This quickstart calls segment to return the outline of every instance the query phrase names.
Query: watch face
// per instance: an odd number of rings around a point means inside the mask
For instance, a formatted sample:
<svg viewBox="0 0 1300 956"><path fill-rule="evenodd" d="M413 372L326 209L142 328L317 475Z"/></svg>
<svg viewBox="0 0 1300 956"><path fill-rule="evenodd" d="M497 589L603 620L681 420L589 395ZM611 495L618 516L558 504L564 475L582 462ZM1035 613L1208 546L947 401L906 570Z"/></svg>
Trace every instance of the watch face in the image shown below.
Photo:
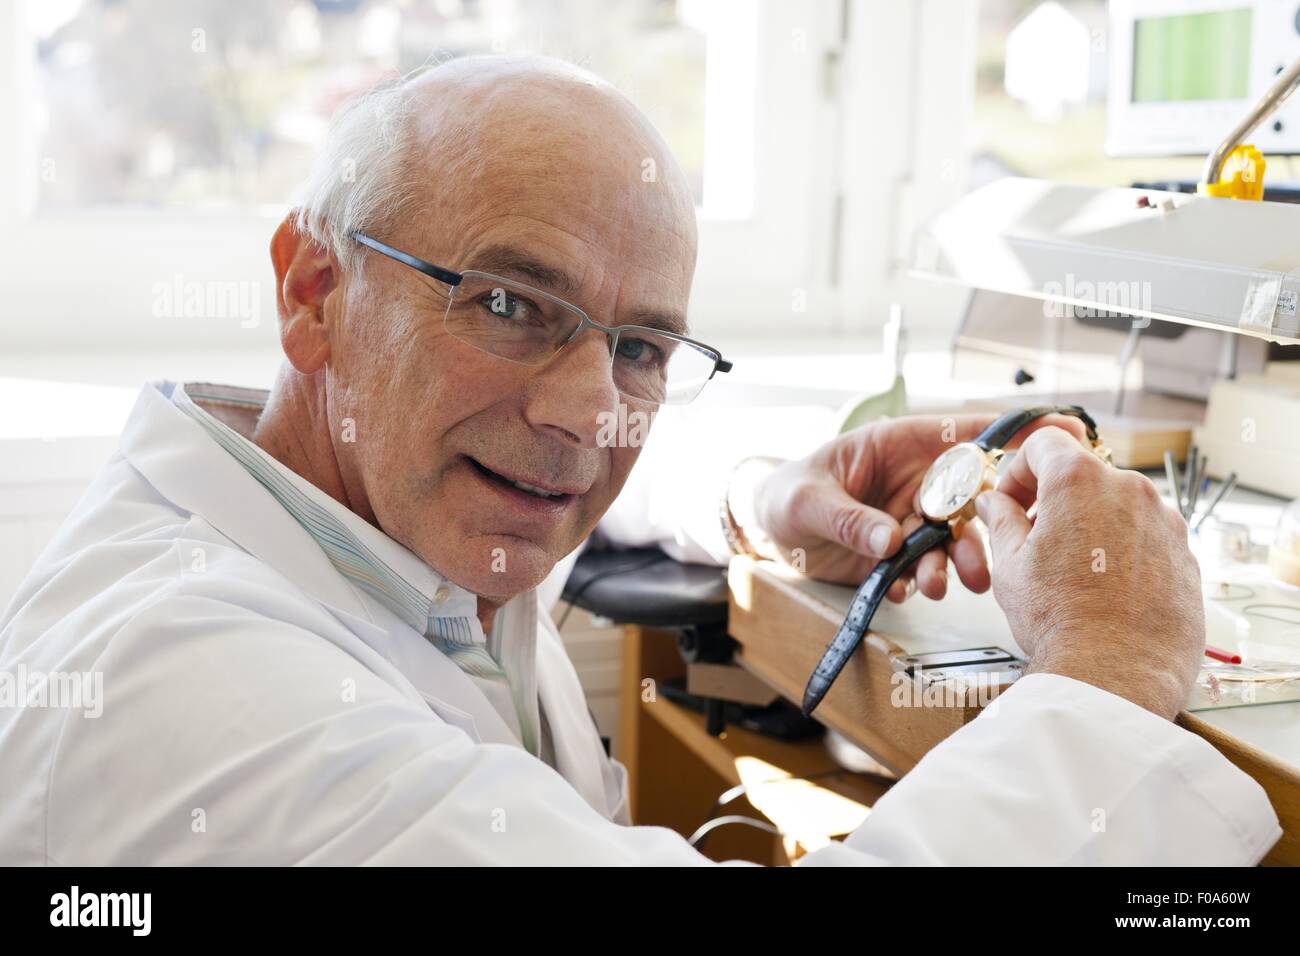
<svg viewBox="0 0 1300 956"><path fill-rule="evenodd" d="M925 517L938 521L948 520L957 514L980 490L986 465L985 455L977 445L968 442L955 445L936 459L927 472L923 480L919 497L921 510Z"/></svg>

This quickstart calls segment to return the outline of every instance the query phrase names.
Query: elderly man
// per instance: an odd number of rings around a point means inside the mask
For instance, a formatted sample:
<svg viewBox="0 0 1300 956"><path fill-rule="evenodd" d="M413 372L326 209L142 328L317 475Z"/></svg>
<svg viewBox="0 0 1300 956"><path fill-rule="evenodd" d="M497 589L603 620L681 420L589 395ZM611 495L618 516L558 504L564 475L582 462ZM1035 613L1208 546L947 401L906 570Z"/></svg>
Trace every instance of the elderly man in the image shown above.
<svg viewBox="0 0 1300 956"><path fill-rule="evenodd" d="M12 671L103 675L102 715L28 706L0 713L0 863L707 863L675 833L627 826L623 769L605 756L573 669L535 591L559 560L585 541L625 484L640 447L601 439L603 423L689 399L725 364L714 350L684 337L697 240L691 195L664 144L634 107L605 84L571 67L530 58L460 59L360 102L338 123L300 206L278 229L271 243L285 364L270 393L170 382L144 388L113 458L21 587L0 632L0 664ZM1001 489L978 500L994 551L992 586L1033 669L984 716L938 747L882 801L849 840L812 854L809 862L1258 862L1279 833L1263 791L1204 742L1173 725L1204 643L1198 576L1181 524L1143 477L1106 469L1062 426L1034 430ZM731 494L741 533L777 555L802 547L813 575L854 582L902 543L920 474L945 447L938 421L920 419L862 429L767 472L752 468ZM965 586L985 591L991 578L975 534L922 560L914 584L927 597L942 597L950 558ZM1088 555L1102 541L1114 571L1093 575ZM656 183L642 181L643 160L657 164Z"/></svg>

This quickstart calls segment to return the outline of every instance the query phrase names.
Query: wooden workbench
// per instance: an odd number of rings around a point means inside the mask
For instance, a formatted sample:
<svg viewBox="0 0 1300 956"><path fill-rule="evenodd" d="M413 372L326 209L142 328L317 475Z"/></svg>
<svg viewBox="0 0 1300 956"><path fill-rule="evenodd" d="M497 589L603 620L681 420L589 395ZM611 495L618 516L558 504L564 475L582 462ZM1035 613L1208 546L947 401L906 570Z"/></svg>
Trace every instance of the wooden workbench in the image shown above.
<svg viewBox="0 0 1300 956"><path fill-rule="evenodd" d="M891 652L924 653L993 645L1020 653L991 594L976 595L954 586L942 602L914 598L901 605L883 604L871 632L815 714L897 773L905 773L934 745L979 713L979 706L943 708L902 708L890 706L887 664ZM736 557L730 567L731 606L728 630L741 646L738 661L790 700L799 703L810 673L845 616L854 589L809 580L771 562ZM1265 860L1267 864L1300 865L1300 702L1180 714L1180 724L1205 738L1264 787L1280 819L1284 834Z"/></svg>

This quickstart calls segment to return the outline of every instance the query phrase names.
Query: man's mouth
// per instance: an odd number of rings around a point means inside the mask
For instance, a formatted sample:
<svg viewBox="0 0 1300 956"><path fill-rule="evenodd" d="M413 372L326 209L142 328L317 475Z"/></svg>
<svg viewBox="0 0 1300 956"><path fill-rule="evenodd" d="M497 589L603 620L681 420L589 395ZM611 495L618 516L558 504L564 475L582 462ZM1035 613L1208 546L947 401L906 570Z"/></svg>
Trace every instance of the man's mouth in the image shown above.
<svg viewBox="0 0 1300 956"><path fill-rule="evenodd" d="M487 478L499 484L516 489L544 501L549 501L559 503L566 503L577 496L577 492L569 491L563 489L547 487L506 476L487 467L472 457L466 456L471 465L481 474Z"/></svg>

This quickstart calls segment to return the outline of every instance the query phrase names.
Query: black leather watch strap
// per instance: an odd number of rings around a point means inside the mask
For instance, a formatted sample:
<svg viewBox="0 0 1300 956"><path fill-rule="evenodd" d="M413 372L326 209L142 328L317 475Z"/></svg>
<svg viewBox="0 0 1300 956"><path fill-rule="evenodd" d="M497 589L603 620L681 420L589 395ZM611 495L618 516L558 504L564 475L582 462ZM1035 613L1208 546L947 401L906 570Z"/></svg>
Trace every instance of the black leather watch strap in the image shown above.
<svg viewBox="0 0 1300 956"><path fill-rule="evenodd" d="M806 687L802 707L803 714L811 715L864 638L872 619L891 584L927 551L949 539L952 533L949 523L927 522L909 536L900 551L877 565L856 592L845 620L824 653ZM1044 405L1009 412L996 419L973 442L986 452L1003 448L1029 423L1046 415L1059 414L1077 417L1084 423L1089 441L1097 444L1099 438L1095 422L1082 407L1075 405Z"/></svg>
<svg viewBox="0 0 1300 956"><path fill-rule="evenodd" d="M1084 424L1090 441L1095 442L1099 439L1095 421L1082 407L1075 405L1043 405L1009 412L998 418L974 439L974 443L986 451L1003 448L1027 425L1038 418L1051 414L1067 415L1079 418Z"/></svg>
<svg viewBox="0 0 1300 956"><path fill-rule="evenodd" d="M864 638L872 619L891 584L926 552L950 539L953 531L948 523L927 521L909 536L898 553L878 563L856 592L847 615L839 630L828 646L807 684L802 705L802 712L806 717L816 708Z"/></svg>

